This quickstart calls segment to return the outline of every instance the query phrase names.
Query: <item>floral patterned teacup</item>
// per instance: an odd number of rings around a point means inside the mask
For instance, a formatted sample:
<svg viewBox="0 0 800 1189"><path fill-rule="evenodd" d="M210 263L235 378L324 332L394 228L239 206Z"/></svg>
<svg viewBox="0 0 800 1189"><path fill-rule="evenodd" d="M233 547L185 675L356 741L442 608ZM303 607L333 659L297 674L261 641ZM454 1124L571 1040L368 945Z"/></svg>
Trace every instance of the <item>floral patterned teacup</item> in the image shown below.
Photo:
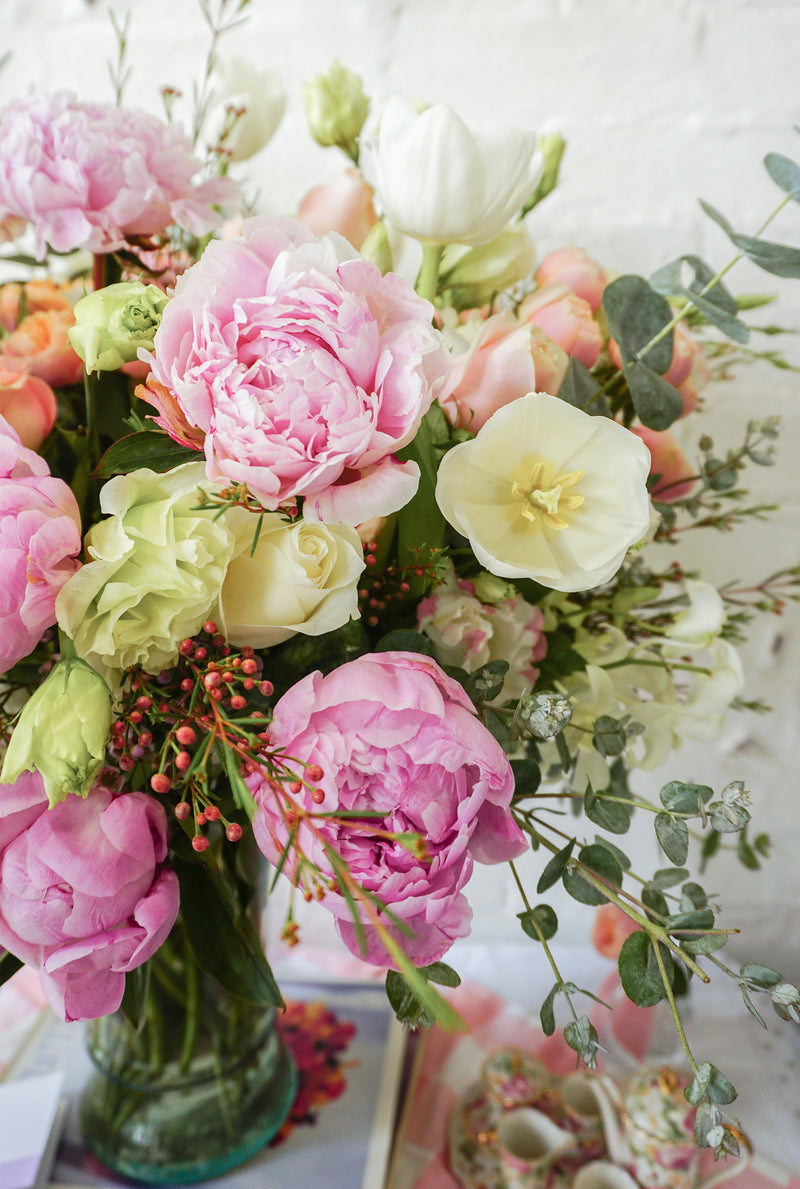
<svg viewBox="0 0 800 1189"><path fill-rule="evenodd" d="M545 1175L554 1162L573 1150L575 1143L574 1136L560 1128L541 1112L529 1107L520 1107L504 1113L499 1120L497 1128L497 1148L503 1173L503 1184L506 1189L537 1189L544 1184Z"/></svg>

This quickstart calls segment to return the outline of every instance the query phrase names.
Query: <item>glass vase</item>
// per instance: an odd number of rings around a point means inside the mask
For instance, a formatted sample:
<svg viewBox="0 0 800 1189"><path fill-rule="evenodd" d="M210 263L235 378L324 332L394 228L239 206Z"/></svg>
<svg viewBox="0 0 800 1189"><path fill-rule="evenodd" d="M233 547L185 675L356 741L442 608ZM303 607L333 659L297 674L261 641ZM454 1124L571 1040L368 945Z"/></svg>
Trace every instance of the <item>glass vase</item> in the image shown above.
<svg viewBox="0 0 800 1189"><path fill-rule="evenodd" d="M276 1008L253 1005L229 994L216 979L200 971L185 940L180 918L167 941L150 961L138 1029L121 1010L89 1024L87 1036L88 1051L95 1067L83 1094L79 1111L85 1144L107 1166L126 1177L153 1184L182 1184L212 1179L249 1159L275 1135L291 1108L297 1089L297 1072L276 1030Z"/></svg>

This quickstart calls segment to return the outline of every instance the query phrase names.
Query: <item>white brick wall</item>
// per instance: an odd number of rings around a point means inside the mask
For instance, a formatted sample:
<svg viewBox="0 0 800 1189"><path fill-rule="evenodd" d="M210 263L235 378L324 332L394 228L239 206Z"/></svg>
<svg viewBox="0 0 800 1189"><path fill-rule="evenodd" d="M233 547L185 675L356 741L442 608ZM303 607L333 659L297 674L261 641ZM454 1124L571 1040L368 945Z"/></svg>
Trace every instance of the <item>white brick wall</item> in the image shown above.
<svg viewBox="0 0 800 1189"><path fill-rule="evenodd" d="M725 238L698 210L698 194L717 205L743 230L754 230L780 197L760 165L768 150L800 156L797 61L800 50L800 2L790 0L252 0L250 24L226 46L282 73L290 96L286 119L271 145L251 164L264 206L292 210L306 188L341 168L336 154L318 149L306 135L300 84L338 58L359 73L374 96L396 91L424 99L448 101L478 127L510 124L561 129L570 141L559 191L534 213L530 226L543 251L568 240L579 241L612 268L647 272L682 251L697 251L719 265L730 257ZM777 708L771 719L735 716L717 748L686 747L664 773L641 783L652 791L668 776L703 779L716 787L742 776L751 787L760 826L773 832L775 856L760 877L720 861L709 879L736 920L751 925L760 956L775 960L782 950L796 978L800 972L794 909L798 887L796 850L800 824L795 756L800 700L800 616L796 613L760 624L745 652L751 677L746 696L766 698ZM800 387L797 375L752 368L713 395L704 427L722 442L736 442L735 428L749 416L781 412L786 426L779 466L754 473L752 487L761 499L782 499L784 510L769 523L730 537L697 534L687 545L712 578L751 578L798 558L800 498ZM76 0L0 0L0 48L14 51L0 78L0 102L33 86L72 86L87 98L110 99L106 63L114 45L104 4ZM136 72L127 99L158 112L158 88L167 82L190 94L207 42L195 0L140 0L132 7L131 60ZM485 870L472 885L478 936L515 936L513 889ZM762 319L800 327L800 283L782 283L743 264L731 276L733 290L779 292L780 303ZM786 209L773 229L776 237L800 244L800 208ZM582 935L586 918L565 904L561 923L566 938ZM641 852L651 854L649 821L639 830ZM698 435L691 421L680 426L689 443ZM112 9L123 15L128 0L113 0ZM797 341L788 348L800 363Z"/></svg>

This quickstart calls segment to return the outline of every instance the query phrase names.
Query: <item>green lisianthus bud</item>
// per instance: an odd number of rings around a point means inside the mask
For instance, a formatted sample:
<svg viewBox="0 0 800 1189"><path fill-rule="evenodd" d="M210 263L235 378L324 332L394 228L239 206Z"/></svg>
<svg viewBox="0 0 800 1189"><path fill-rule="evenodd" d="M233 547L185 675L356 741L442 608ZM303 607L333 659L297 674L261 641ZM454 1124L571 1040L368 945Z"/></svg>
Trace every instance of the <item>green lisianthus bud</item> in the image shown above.
<svg viewBox="0 0 800 1189"><path fill-rule="evenodd" d="M475 578L471 579L476 596L483 604L494 604L518 595L518 591L512 583L490 573L482 570Z"/></svg>
<svg viewBox="0 0 800 1189"><path fill-rule="evenodd" d="M71 794L87 795L105 758L112 716L111 694L105 680L84 661L76 657L68 657L59 661L46 679L24 706L9 742L0 776L0 783L12 783L25 771L39 770L51 808Z"/></svg>
<svg viewBox="0 0 800 1189"><path fill-rule="evenodd" d="M369 101L364 91L360 77L343 66L335 59L327 74L318 76L304 84L303 89L310 132L315 140L324 147L339 146L357 165L358 159L358 139L369 109Z"/></svg>
<svg viewBox="0 0 800 1189"><path fill-rule="evenodd" d="M75 306L75 325L69 330L69 339L73 348L84 362L87 373L115 370L124 364L136 360L139 347L152 350L155 335L168 299L165 293L154 285L145 285L140 282L120 282L95 291L82 298Z"/></svg>

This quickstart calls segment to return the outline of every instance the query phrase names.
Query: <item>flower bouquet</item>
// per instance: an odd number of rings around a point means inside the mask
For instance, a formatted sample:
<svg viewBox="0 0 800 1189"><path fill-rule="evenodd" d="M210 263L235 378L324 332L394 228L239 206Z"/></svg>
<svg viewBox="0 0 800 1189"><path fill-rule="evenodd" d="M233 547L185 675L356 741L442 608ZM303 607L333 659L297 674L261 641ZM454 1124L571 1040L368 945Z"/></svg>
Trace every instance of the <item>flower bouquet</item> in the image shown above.
<svg viewBox="0 0 800 1189"><path fill-rule="evenodd" d="M273 79L219 59L217 44L245 5L223 0L203 7L213 40L189 138L175 124L176 94L165 91L166 122L123 106L125 34L118 28L117 106L86 103L66 92L14 101L0 113L0 217L7 264L27 271L0 287L0 533L3 559L0 831L0 979L34 965L52 1008L66 1020L95 1020L89 1041L101 1078L83 1102L90 1145L120 1171L154 1181L207 1177L247 1157L281 1126L295 1083L272 1026L282 1001L258 934L259 852L292 888L282 937L297 942L294 896L328 909L348 950L385 969L390 1004L409 1026L460 1021L436 986L459 981L442 958L471 925L466 888L475 863L510 864L520 892L519 926L555 971L540 1019L548 1035L564 1002L566 1043L592 1068L599 1043L576 986L558 970L549 947L558 917L541 897L558 882L582 905L615 904L635 925L618 953L622 988L639 1007L668 1002L687 1056L697 1141L725 1155L739 1148L731 1082L687 1046L677 1006L689 980L727 973L758 1020L755 994L800 1019L800 991L765 965L727 966L714 903L686 866L692 837L707 860L731 833L749 866L766 844L748 841L747 791L670 781L653 804L631 790L630 771L659 766L686 736L711 739L745 687L734 641L752 615L795 595L798 567L772 575L751 592L718 591L676 561L655 568L646 545L761 514L738 483L744 467L770 463L776 419L748 423L740 448L719 457L705 434L691 463L668 433L676 418L701 419L700 390L749 332L719 270L688 254L649 277L609 276L580 249L568 246L537 262L524 217L556 187L563 139L523 132L474 135L445 104L419 110L396 96L374 111L357 78L338 64L306 87L311 134L349 156L349 170L302 201L299 218L236 215L247 203L230 167L266 143L284 104ZM709 207L740 255L781 276L800 276L800 250L739 232ZM641 877L619 845L634 812L652 815L665 866ZM765 162L786 203L800 196L800 166L772 153ZM536 889L525 889L514 861L532 848L542 857Z"/></svg>

